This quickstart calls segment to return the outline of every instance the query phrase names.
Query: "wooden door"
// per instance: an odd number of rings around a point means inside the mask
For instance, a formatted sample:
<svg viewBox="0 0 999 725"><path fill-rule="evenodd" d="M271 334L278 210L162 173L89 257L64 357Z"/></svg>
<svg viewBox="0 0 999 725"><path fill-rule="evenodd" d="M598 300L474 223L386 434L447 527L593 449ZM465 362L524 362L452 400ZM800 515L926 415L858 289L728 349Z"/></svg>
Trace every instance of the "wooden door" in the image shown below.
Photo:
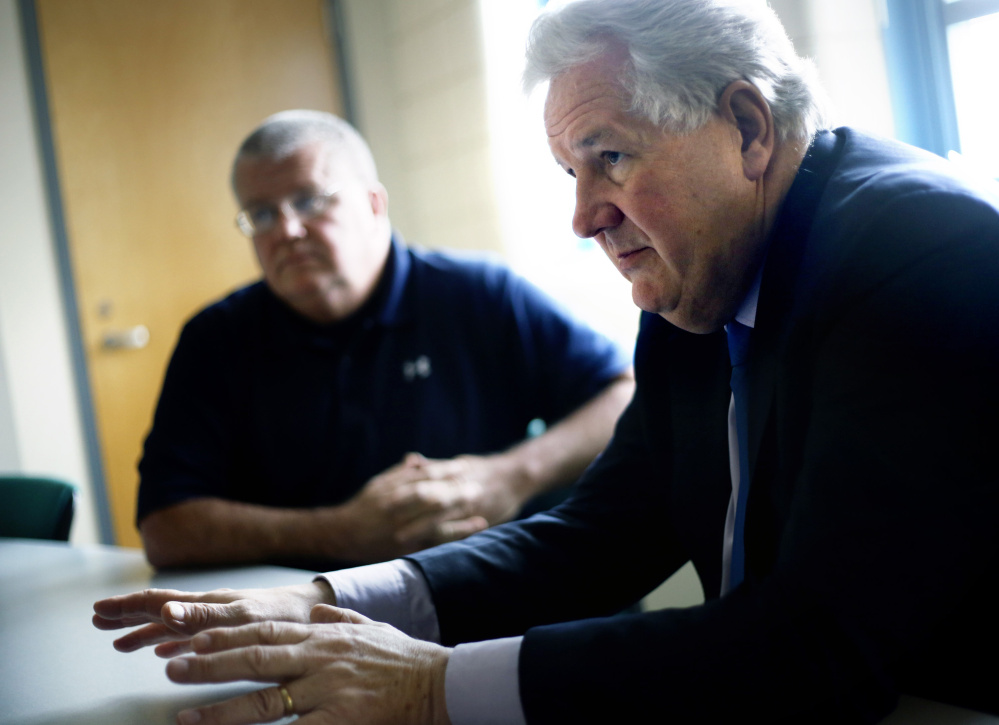
<svg viewBox="0 0 999 725"><path fill-rule="evenodd" d="M82 333L116 539L123 546L140 545L134 523L137 482L136 466L172 347L184 320L205 304L258 275L250 243L239 235L232 221L236 210L229 188L229 166L239 142L264 116L288 108L310 108L337 112L341 105L335 65L323 19L324 0L36 0L40 36ZM143 345L142 328L148 329L148 344Z"/></svg>

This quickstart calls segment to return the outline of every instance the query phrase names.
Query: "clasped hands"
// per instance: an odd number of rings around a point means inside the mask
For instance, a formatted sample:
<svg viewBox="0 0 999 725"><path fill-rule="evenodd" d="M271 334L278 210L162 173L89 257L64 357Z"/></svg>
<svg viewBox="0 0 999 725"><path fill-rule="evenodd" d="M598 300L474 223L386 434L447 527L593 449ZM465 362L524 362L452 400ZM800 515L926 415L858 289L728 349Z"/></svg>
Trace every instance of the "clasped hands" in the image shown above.
<svg viewBox="0 0 999 725"><path fill-rule="evenodd" d="M444 676L450 649L408 637L391 626L375 622L355 612L329 605L333 593L324 581L296 586L250 590L220 590L204 593L152 589L95 602L93 624L104 631L138 627L113 642L117 650L128 653L154 644L158 656L171 659L166 668L169 679L182 684L231 682L243 680L279 684L287 691L288 702L277 686L265 688L223 702L180 712L176 721L182 725L228 725L271 722L286 716L289 701L302 723L423 723L435 725L448 724L444 694Z"/></svg>
<svg viewBox="0 0 999 725"><path fill-rule="evenodd" d="M505 460L502 454L493 456L460 456L447 460L429 459L417 453L406 454L401 463L372 478L356 496L341 507L340 528L349 527L346 558L342 549L335 556L364 562L390 559L439 544L464 538L490 526L512 519L528 496L521 482L517 480L516 467Z"/></svg>

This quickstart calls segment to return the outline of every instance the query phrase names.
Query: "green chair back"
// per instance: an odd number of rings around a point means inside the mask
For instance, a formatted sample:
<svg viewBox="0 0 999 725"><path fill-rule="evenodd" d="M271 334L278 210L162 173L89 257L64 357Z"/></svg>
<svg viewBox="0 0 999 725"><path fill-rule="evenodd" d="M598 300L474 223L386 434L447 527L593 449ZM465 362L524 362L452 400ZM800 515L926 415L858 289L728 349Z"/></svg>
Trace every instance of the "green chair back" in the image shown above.
<svg viewBox="0 0 999 725"><path fill-rule="evenodd" d="M75 486L53 478L0 475L0 537L33 538L67 542L74 513L77 490Z"/></svg>

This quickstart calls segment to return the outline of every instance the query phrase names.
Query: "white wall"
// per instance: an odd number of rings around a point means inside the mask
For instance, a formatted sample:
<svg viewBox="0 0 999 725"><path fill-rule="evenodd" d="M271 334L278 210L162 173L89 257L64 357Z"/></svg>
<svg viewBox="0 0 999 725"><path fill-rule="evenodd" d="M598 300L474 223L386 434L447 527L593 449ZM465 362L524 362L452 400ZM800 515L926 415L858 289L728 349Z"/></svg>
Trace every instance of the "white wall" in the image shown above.
<svg viewBox="0 0 999 725"><path fill-rule="evenodd" d="M73 543L91 543L99 540L93 494L86 464L84 442L71 365L68 335L47 208L15 0L0 0L0 121L0 217L3 221L0 239L0 436L8 420L13 453L0 448L0 466L9 471L55 476L77 484L82 492L72 531Z"/></svg>

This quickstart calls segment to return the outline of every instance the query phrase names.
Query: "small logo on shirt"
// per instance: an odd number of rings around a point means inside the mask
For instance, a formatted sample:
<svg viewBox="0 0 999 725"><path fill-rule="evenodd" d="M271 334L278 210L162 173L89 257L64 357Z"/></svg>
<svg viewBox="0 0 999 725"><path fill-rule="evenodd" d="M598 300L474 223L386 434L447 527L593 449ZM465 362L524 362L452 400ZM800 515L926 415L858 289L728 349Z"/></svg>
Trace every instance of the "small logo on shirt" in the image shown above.
<svg viewBox="0 0 999 725"><path fill-rule="evenodd" d="M417 378L427 379L431 373L431 365L430 360L426 355L422 355L414 360L404 362L402 368L403 375L407 382L411 382Z"/></svg>

